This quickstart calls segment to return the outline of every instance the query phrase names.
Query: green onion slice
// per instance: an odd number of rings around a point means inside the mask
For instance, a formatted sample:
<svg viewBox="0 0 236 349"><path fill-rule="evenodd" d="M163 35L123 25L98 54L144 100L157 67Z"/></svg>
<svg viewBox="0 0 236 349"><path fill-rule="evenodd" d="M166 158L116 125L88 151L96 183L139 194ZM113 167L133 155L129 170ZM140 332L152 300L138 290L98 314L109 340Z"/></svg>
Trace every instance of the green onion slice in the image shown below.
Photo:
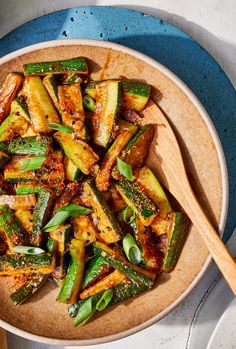
<svg viewBox="0 0 236 349"><path fill-rule="evenodd" d="M130 206L128 206L123 209L123 210L119 212L118 217L118 218L120 221L124 221L126 223L131 223L135 218L135 214L132 207Z"/></svg>
<svg viewBox="0 0 236 349"><path fill-rule="evenodd" d="M101 311L105 309L110 302L113 297L113 290L111 289L109 289L105 291L102 296L99 300L96 305L96 310Z"/></svg>
<svg viewBox="0 0 236 349"><path fill-rule="evenodd" d="M141 252L139 248L136 243L135 239L134 238L131 234L127 234L122 243L124 251L129 261L134 264L138 264L140 263L142 258L141 256Z"/></svg>
<svg viewBox="0 0 236 349"><path fill-rule="evenodd" d="M67 211L63 211L61 212L57 212L46 225L44 228L44 231L49 232L54 230L61 224L69 218L70 214L71 213Z"/></svg>
<svg viewBox="0 0 236 349"><path fill-rule="evenodd" d="M56 123L51 123L47 125L48 128L56 130L62 132L66 133L70 133L70 134L74 133L74 131L71 127L63 125Z"/></svg>
<svg viewBox="0 0 236 349"><path fill-rule="evenodd" d="M67 212L72 216L77 216L84 215L88 214L92 212L92 210L86 207L81 206L76 204L69 204L67 205L62 207L57 210L57 212Z"/></svg>
<svg viewBox="0 0 236 349"><path fill-rule="evenodd" d="M75 320L74 325L75 326L86 324L85 323L96 311L96 305L100 297L99 295L94 295L86 300L80 307Z"/></svg>
<svg viewBox="0 0 236 349"><path fill-rule="evenodd" d="M35 157L29 158L24 159L24 160L21 165L20 171L24 172L27 171L36 170L40 168L46 159L46 156L39 156Z"/></svg>
<svg viewBox="0 0 236 349"><path fill-rule="evenodd" d="M125 177L131 181L133 181L134 180L133 175L132 169L131 165L125 162L118 157L117 158L117 163L118 171Z"/></svg>
<svg viewBox="0 0 236 349"><path fill-rule="evenodd" d="M13 247L13 250L17 253L19 253L31 255L37 255L45 253L46 252L42 249L38 247L26 246L17 246Z"/></svg>
<svg viewBox="0 0 236 349"><path fill-rule="evenodd" d="M83 105L88 109L93 112L95 111L96 105L95 101L88 95L85 95L83 98Z"/></svg>

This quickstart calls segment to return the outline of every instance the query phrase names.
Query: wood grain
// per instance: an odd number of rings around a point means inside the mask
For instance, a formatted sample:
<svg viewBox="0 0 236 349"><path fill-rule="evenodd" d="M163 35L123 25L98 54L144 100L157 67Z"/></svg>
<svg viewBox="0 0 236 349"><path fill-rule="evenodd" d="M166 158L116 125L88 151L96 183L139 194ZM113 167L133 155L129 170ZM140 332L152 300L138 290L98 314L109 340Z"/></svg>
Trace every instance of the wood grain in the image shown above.
<svg viewBox="0 0 236 349"><path fill-rule="evenodd" d="M153 156L155 163L157 158L159 162L159 179L168 189L172 194L180 203L183 208L202 237L207 247L233 292L236 296L236 264L232 256L220 238L217 232L202 209L195 196L189 182L186 172L180 148L174 133L167 119L157 105L151 100L143 113L145 118L153 119L157 120L157 141L156 152ZM152 158L151 154L148 158Z"/></svg>
<svg viewBox="0 0 236 349"><path fill-rule="evenodd" d="M5 330L4 330L0 328L0 349L6 349L8 348L7 343L6 334Z"/></svg>

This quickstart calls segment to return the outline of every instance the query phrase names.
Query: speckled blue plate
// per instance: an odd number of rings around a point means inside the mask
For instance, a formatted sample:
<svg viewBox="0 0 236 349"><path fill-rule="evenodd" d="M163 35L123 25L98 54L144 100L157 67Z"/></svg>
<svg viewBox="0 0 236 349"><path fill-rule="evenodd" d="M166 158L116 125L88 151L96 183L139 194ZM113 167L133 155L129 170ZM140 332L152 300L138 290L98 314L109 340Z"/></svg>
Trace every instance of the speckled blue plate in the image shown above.
<svg viewBox="0 0 236 349"><path fill-rule="evenodd" d="M14 30L3 38L0 43L0 57L20 48L43 41L66 38L87 38L103 40L108 40L122 44L146 54L163 64L170 69L189 86L199 99L209 114L219 134L226 157L228 167L230 192L229 199L229 212L224 237L225 242L229 237L236 225L236 215L232 212L236 206L236 160L235 156L236 150L236 139L235 135L236 125L236 93L229 79L209 53L184 32L160 19L146 15L142 13L122 8L110 7L81 7L77 8L59 11L40 17L25 24Z"/></svg>

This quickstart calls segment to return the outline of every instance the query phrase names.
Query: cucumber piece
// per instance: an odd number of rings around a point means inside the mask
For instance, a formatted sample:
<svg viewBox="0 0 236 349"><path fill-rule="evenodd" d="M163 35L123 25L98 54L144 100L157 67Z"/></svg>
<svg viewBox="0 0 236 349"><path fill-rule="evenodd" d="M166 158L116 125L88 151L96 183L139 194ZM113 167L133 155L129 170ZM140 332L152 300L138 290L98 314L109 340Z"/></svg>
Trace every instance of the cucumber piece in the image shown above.
<svg viewBox="0 0 236 349"><path fill-rule="evenodd" d="M10 161L10 156L4 152L0 150L0 169L4 168L5 164Z"/></svg>
<svg viewBox="0 0 236 349"><path fill-rule="evenodd" d="M22 280L24 282L23 285L13 292L10 296L10 297L12 301L15 306L20 305L26 301L37 292L40 288L46 281L48 279L48 275L36 274L32 274L25 276L26 275L20 276L19 275L20 280L18 280L18 282Z"/></svg>
<svg viewBox="0 0 236 349"><path fill-rule="evenodd" d="M125 109L131 109L137 111L142 111L145 107L147 103L150 96L151 90L151 86L145 83L139 81L131 80L122 80L122 108Z"/></svg>
<svg viewBox="0 0 236 349"><path fill-rule="evenodd" d="M99 237L108 243L113 243L118 241L122 238L123 234L122 230L112 211L110 209L102 195L97 188L93 180L90 180L83 183L83 191L81 197L82 202L87 206L92 207L93 211L91 214L94 223L97 228L98 232L97 233Z"/></svg>
<svg viewBox="0 0 236 349"><path fill-rule="evenodd" d="M85 89L85 93L91 97L92 99L96 100L97 93L96 88L96 82L94 81L90 81L86 84Z"/></svg>
<svg viewBox="0 0 236 349"><path fill-rule="evenodd" d="M31 238L31 244L34 246L41 246L42 244L45 240L45 236L43 231L43 227L45 224L48 218L51 206L52 206L52 196L51 192L43 188L42 187L38 193L37 198L37 202L33 215L33 224Z"/></svg>
<svg viewBox="0 0 236 349"><path fill-rule="evenodd" d="M54 258L49 254L44 253L39 255L18 255L20 254L11 255L11 254L0 256L0 276L11 276L34 273L49 274L53 272L55 263Z"/></svg>
<svg viewBox="0 0 236 349"><path fill-rule="evenodd" d="M146 166L144 166L139 172L137 179L137 181L144 189L148 195L156 204L159 209L159 216L163 217L164 218L170 213L172 209L167 197L161 185L155 176L151 169Z"/></svg>
<svg viewBox="0 0 236 349"><path fill-rule="evenodd" d="M9 142L0 142L0 150L2 151L6 151L7 153L8 143Z"/></svg>
<svg viewBox="0 0 236 349"><path fill-rule="evenodd" d="M28 127L28 123L24 117L20 115L14 113L12 114L11 114L1 123L0 128L0 142L7 141L8 141L14 138L18 135L23 136L27 130Z"/></svg>
<svg viewBox="0 0 236 349"><path fill-rule="evenodd" d="M121 132L120 132L111 146L108 150L103 159L100 165L98 173L96 179L96 184L99 190L102 191L106 191L108 188L110 183L109 183L113 166L116 162L117 158L125 147L131 138L136 132L137 130L137 126L133 124L123 121L122 120L123 126L122 125L123 128Z"/></svg>
<svg viewBox="0 0 236 349"><path fill-rule="evenodd" d="M62 121L63 124L70 127L74 130L76 136L82 139L86 139L85 117L83 107L83 103L81 91L81 88L79 84L72 84L68 85L58 86L58 94L60 106Z"/></svg>
<svg viewBox="0 0 236 349"><path fill-rule="evenodd" d="M52 277L60 281L63 280L66 274L67 261L66 258L66 245L68 241L69 236L72 234L72 228L70 224L61 224L58 228L53 231L52 230L49 234L49 238L50 238L55 241L55 247L54 251L55 255L55 268L52 274Z"/></svg>
<svg viewBox="0 0 236 349"><path fill-rule="evenodd" d="M46 136L34 136L32 137L26 137L22 138L18 137L10 141L8 147L8 151L10 154L19 155L34 155L36 156L47 155L51 147L51 143L52 143L50 138Z"/></svg>
<svg viewBox="0 0 236 349"><path fill-rule="evenodd" d="M59 112L60 112L60 107L58 93L58 85L54 75L50 74L47 74L43 79L43 83L46 88L48 93L50 96L52 100L54 105Z"/></svg>
<svg viewBox="0 0 236 349"><path fill-rule="evenodd" d="M12 101L11 106L10 113L14 113L14 114L22 116L29 122L30 122L30 117L26 101L23 95L19 95Z"/></svg>
<svg viewBox="0 0 236 349"><path fill-rule="evenodd" d="M66 155L83 173L88 175L93 169L94 165L98 162L99 158L98 156L88 144L81 140L74 140L72 136L70 134L66 134L61 132L57 132L53 135L55 139L59 144L60 144Z"/></svg>
<svg viewBox="0 0 236 349"><path fill-rule="evenodd" d="M86 246L90 245L91 243L95 241L96 237L96 230L94 225L90 217L88 216L81 216L77 217L72 217L71 220L72 226L73 224L75 238L84 241Z"/></svg>
<svg viewBox="0 0 236 349"><path fill-rule="evenodd" d="M97 241L93 244L94 252L95 254L99 254L114 268L125 274L128 278L139 283L142 283L147 286L152 287L156 274L149 270L140 267L131 263L122 255L117 250L113 249L101 242Z"/></svg>
<svg viewBox="0 0 236 349"><path fill-rule="evenodd" d="M9 73L6 77L0 90L0 122L2 122L9 113L10 109L11 102L13 101L16 96L19 89L22 83L23 79L22 75L15 73Z"/></svg>
<svg viewBox="0 0 236 349"><path fill-rule="evenodd" d="M23 66L24 70L24 74L25 76L30 75L35 75L56 74L60 74L70 72L76 72L82 74L88 74L88 70L87 59L83 57L77 57L72 59L53 61L39 62L26 64Z"/></svg>
<svg viewBox="0 0 236 349"><path fill-rule="evenodd" d="M32 210L25 210L19 209L15 211L15 215L16 217L20 222L24 228L27 232L29 234L31 234L33 223L33 214Z"/></svg>
<svg viewBox="0 0 236 349"><path fill-rule="evenodd" d="M43 187L39 186L38 184L28 183L18 183L16 187L16 193L17 195L34 194L34 193L37 194L41 191Z"/></svg>
<svg viewBox="0 0 236 349"><path fill-rule="evenodd" d="M65 165L65 175L67 180L70 181L76 181L80 178L81 174L81 172L74 164L69 158L65 157L64 163Z"/></svg>
<svg viewBox="0 0 236 349"><path fill-rule="evenodd" d="M29 245L29 239L27 233L19 221L15 216L13 212L9 207L8 205L0 205L0 231L4 234L5 238L7 244L9 249L12 250L13 247L19 245L25 245L25 246Z"/></svg>
<svg viewBox="0 0 236 349"><path fill-rule="evenodd" d="M111 269L110 264L100 255L95 255L88 263L86 266L85 272L82 284L82 290L90 286L95 283L98 279L108 271Z"/></svg>
<svg viewBox="0 0 236 349"><path fill-rule="evenodd" d="M92 112L94 112L96 108L96 104L94 100L88 95L85 95L83 98L83 104L86 108Z"/></svg>
<svg viewBox="0 0 236 349"><path fill-rule="evenodd" d="M65 77L62 82L64 86L65 85L76 83L80 84L82 81L82 79L78 73L71 72L73 73L67 73Z"/></svg>
<svg viewBox="0 0 236 349"><path fill-rule="evenodd" d="M127 205L132 207L135 213L140 217L141 221L145 226L149 226L152 222L156 215L157 215L158 211L155 204L152 199L149 198L146 193L140 185L136 182L132 182L128 180L123 179L115 183L116 187L127 204Z"/></svg>
<svg viewBox="0 0 236 349"><path fill-rule="evenodd" d="M46 89L40 77L36 76L30 76L25 79L24 84L24 92L26 99L27 105L34 131L37 133L51 133L53 130L47 127L47 125L54 122L56 123L60 123L60 121L57 113L50 98Z"/></svg>
<svg viewBox="0 0 236 349"><path fill-rule="evenodd" d="M25 195L0 195L0 205L8 205L10 209L15 210L20 210L18 209L25 210L33 210L36 205L36 198L35 194L27 194Z"/></svg>
<svg viewBox="0 0 236 349"><path fill-rule="evenodd" d="M172 223L173 221L172 227L168 235L168 246L167 251L164 258L162 270L167 273L171 272L174 268L176 265L183 247L186 239L190 222L189 218L183 213L176 213L176 212L172 214Z"/></svg>
<svg viewBox="0 0 236 349"><path fill-rule="evenodd" d="M85 246L84 242L80 240L73 239L71 240L70 249L71 263L70 263L68 271L62 287L57 298L58 302L70 304L74 303L77 299L81 286L83 277L85 258Z"/></svg>
<svg viewBox="0 0 236 349"><path fill-rule="evenodd" d="M74 182L71 183L67 184L63 192L60 196L56 201L54 205L53 211L53 215L55 215L58 209L64 206L69 204L75 195L77 195L81 184Z"/></svg>
<svg viewBox="0 0 236 349"><path fill-rule="evenodd" d="M120 110L121 96L121 85L120 81L114 80L106 80L96 84L96 112L94 116L94 124L93 122L94 130L94 143L105 148L114 137L114 133L116 125L116 119L118 114Z"/></svg>
<svg viewBox="0 0 236 349"><path fill-rule="evenodd" d="M87 288L81 293L80 292L80 297L81 299L85 299L96 294L103 292L108 289L116 286L126 279L126 275L119 271L120 270L115 269L115 270L108 274L98 281L93 285Z"/></svg>

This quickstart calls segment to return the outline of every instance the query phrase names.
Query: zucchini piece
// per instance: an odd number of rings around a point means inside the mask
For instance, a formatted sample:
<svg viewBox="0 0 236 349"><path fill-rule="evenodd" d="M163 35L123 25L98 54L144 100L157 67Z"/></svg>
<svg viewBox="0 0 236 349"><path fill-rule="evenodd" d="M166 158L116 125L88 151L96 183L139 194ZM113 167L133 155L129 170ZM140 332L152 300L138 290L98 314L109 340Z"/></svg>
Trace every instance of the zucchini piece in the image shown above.
<svg viewBox="0 0 236 349"><path fill-rule="evenodd" d="M62 82L63 85L73 84L74 83L78 83L78 84L82 83L83 80L82 79L78 73L70 72L72 73L67 73L65 77Z"/></svg>
<svg viewBox="0 0 236 349"><path fill-rule="evenodd" d="M8 151L10 154L17 155L34 155L36 156L47 155L51 147L52 140L49 137L45 136L35 136L31 137L26 137L22 138L18 137L10 141L8 147Z"/></svg>
<svg viewBox="0 0 236 349"><path fill-rule="evenodd" d="M14 246L21 245L25 245L25 246L29 245L29 241L27 233L8 205L0 205L0 231L4 234L6 242L11 251Z"/></svg>
<svg viewBox="0 0 236 349"><path fill-rule="evenodd" d="M167 197L161 185L155 176L151 169L146 166L144 166L139 172L138 176L137 177L137 181L144 189L148 195L156 204L159 209L159 216L164 218L170 213L172 209Z"/></svg>
<svg viewBox="0 0 236 349"><path fill-rule="evenodd" d="M73 239L71 240L70 249L71 263L70 263L68 271L62 287L57 298L58 302L70 304L74 303L77 299L81 286L83 277L85 257L85 246L84 242L80 240Z"/></svg>
<svg viewBox="0 0 236 349"><path fill-rule="evenodd" d="M47 221L51 206L52 206L52 196L51 192L43 188L41 188L37 196L37 202L33 215L33 224L31 238L31 244L34 246L41 246L45 239L45 236L43 231L43 227Z"/></svg>
<svg viewBox="0 0 236 349"><path fill-rule="evenodd" d="M29 234L31 233L33 225L33 214L32 210L26 210L18 209L20 210L16 210L15 213L16 218L18 219L24 228L27 232Z"/></svg>
<svg viewBox="0 0 236 349"><path fill-rule="evenodd" d="M28 123L24 117L13 113L14 114L11 114L1 123L0 128L0 142L4 141L8 141L14 138L18 135L23 136L27 130L28 126Z"/></svg>
<svg viewBox="0 0 236 349"><path fill-rule="evenodd" d="M168 246L167 251L164 258L162 270L167 273L171 272L174 268L176 265L181 252L185 242L187 235L190 221L188 217L183 213L173 213L172 216L173 221L172 228L168 235Z"/></svg>
<svg viewBox="0 0 236 349"><path fill-rule="evenodd" d="M96 112L94 116L94 121L93 126L94 130L94 143L99 146L106 147L114 137L114 133L116 126L116 119L118 114L120 110L121 98L121 85L120 81L114 80L106 80L96 84Z"/></svg>
<svg viewBox="0 0 236 349"><path fill-rule="evenodd" d="M17 93L22 83L23 79L22 75L15 73L9 73L6 77L0 90L0 122L2 122L9 113L11 103L16 96Z"/></svg>
<svg viewBox="0 0 236 349"><path fill-rule="evenodd" d="M127 278L126 275L119 271L119 270L116 269L104 277L96 283L93 285L87 288L81 293L80 292L80 297L81 299L85 299L96 294L98 294L106 290L107 289L117 286L119 284Z"/></svg>
<svg viewBox="0 0 236 349"><path fill-rule="evenodd" d="M0 150L0 169L4 168L5 164L10 161L10 156L4 152Z"/></svg>
<svg viewBox="0 0 236 349"><path fill-rule="evenodd" d="M65 157L64 163L65 167L65 175L67 180L72 181L76 181L80 178L81 174L81 172L74 164L69 158Z"/></svg>
<svg viewBox="0 0 236 349"><path fill-rule="evenodd" d="M55 264L54 258L50 254L45 253L38 255L29 255L11 254L0 256L0 276L11 276L34 273L49 274L53 272Z"/></svg>
<svg viewBox="0 0 236 349"><path fill-rule="evenodd" d="M81 197L83 204L87 206L92 207L93 211L91 214L94 223L98 230L98 236L106 242L109 243L113 243L118 241L122 238L123 234L122 230L112 211L110 209L102 195L96 187L94 181L90 180L83 183L83 191Z"/></svg>
<svg viewBox="0 0 236 349"><path fill-rule="evenodd" d="M100 255L95 255L88 263L86 266L85 272L82 284L82 290L83 290L88 287L95 283L99 278L107 273L111 268L110 264Z"/></svg>
<svg viewBox="0 0 236 349"><path fill-rule="evenodd" d="M96 230L89 216L81 216L77 217L72 217L71 220L74 230L74 234L76 239L82 240L84 241L86 246L87 246L94 242L96 238Z"/></svg>
<svg viewBox="0 0 236 349"><path fill-rule="evenodd" d="M46 88L48 93L50 96L52 100L54 105L59 112L60 112L60 107L58 93L58 87L57 82L54 75L50 74L47 74L43 79L43 83Z"/></svg>
<svg viewBox="0 0 236 349"><path fill-rule="evenodd" d="M52 274L52 277L60 281L63 280L66 274L67 261L66 258L66 246L69 237L72 232L72 228L70 224L61 224L58 228L53 231L49 232L49 237L55 241L55 247L54 251L55 255L55 268Z"/></svg>
<svg viewBox="0 0 236 349"><path fill-rule="evenodd" d="M37 180L35 171L29 171L23 172L21 169L23 165L25 162L25 157L20 156L18 157L13 157L9 163L5 166L4 173L4 177L5 181L15 183L20 182L35 181Z"/></svg>
<svg viewBox="0 0 236 349"><path fill-rule="evenodd" d="M37 133L51 133L53 130L47 127L47 124L54 123L60 123L60 121L57 113L50 98L46 89L40 77L36 76L30 76L25 79L24 84L24 91L26 98L27 105L29 112L34 131Z"/></svg>
<svg viewBox="0 0 236 349"><path fill-rule="evenodd" d="M145 284L146 286L150 287L152 286L156 276L156 274L149 270L140 267L129 262L124 256L120 254L118 250L113 249L101 242L96 241L93 245L94 250L95 254L99 254L114 268L125 274L129 278L136 282Z"/></svg>
<svg viewBox="0 0 236 349"><path fill-rule="evenodd" d="M106 201L111 209L111 211L115 213L119 212L127 206L127 204L126 203L113 183L111 183L111 184L108 191L103 193L103 195Z"/></svg>
<svg viewBox="0 0 236 349"><path fill-rule="evenodd" d="M139 81L131 80L122 80L122 108L125 109L131 109L137 111L142 111L145 107L147 103L150 96L151 90L151 86L145 83Z"/></svg>
<svg viewBox="0 0 236 349"><path fill-rule="evenodd" d="M74 131L76 136L81 139L86 139L85 117L83 107L83 103L82 99L81 88L79 84L72 84L70 85L58 86L58 94L59 100L62 119L62 124L71 127Z"/></svg>
<svg viewBox="0 0 236 349"><path fill-rule="evenodd" d="M90 81L86 84L85 89L85 94L89 95L92 99L96 100L97 93L96 88L96 82L94 81Z"/></svg>
<svg viewBox="0 0 236 349"><path fill-rule="evenodd" d="M40 192L43 187L37 184L33 183L18 183L16 187L16 193L17 195L34 194L38 194Z"/></svg>
<svg viewBox="0 0 236 349"><path fill-rule="evenodd" d="M141 248L142 253L143 257L146 267L151 268L154 272L158 272L160 270L162 259L160 254L159 254L157 249L153 238L152 233L151 227L146 227L143 225L138 217L136 217L136 219L134 231L135 238L138 244Z"/></svg>
<svg viewBox="0 0 236 349"><path fill-rule="evenodd" d="M122 160L131 165L133 171L143 166L144 163L148 154L149 148L154 136L155 130L154 126L151 124L146 124L140 128L138 132L133 136L125 148L120 157ZM117 179L121 179L122 177L117 168L117 166L115 166L112 172L112 176Z"/></svg>
<svg viewBox="0 0 236 349"><path fill-rule="evenodd" d="M32 125L30 125L27 130L22 136L23 137L27 137L38 136L38 135L34 130Z"/></svg>
<svg viewBox="0 0 236 349"><path fill-rule="evenodd" d="M102 191L106 191L108 188L112 170L113 167L116 162L117 158L120 154L131 138L136 132L137 130L137 126L127 122L123 121L123 130L118 135L113 143L105 155L100 165L98 173L96 179L96 184L99 190ZM126 129L124 129L124 124L126 127Z"/></svg>
<svg viewBox="0 0 236 349"><path fill-rule="evenodd" d="M165 234L167 234L168 235L171 230L173 224L172 219L172 215L171 213L166 217L164 218L160 216L155 217L153 221L152 222L151 227L152 229L156 234L158 236Z"/></svg>
<svg viewBox="0 0 236 349"><path fill-rule="evenodd" d="M140 217L141 221L145 226L149 226L152 222L156 215L157 215L158 211L155 204L152 199L148 197L146 193L140 185L136 182L132 182L128 180L125 179L115 182L116 187L127 204L127 205L132 207L135 213Z"/></svg>
<svg viewBox="0 0 236 349"><path fill-rule="evenodd" d="M93 169L94 165L98 162L99 158L98 156L88 144L81 140L74 140L72 136L70 134L66 134L61 132L56 132L53 136L59 144L60 144L66 155L84 174L88 175Z"/></svg>
<svg viewBox="0 0 236 349"><path fill-rule="evenodd" d="M56 74L61 74L71 72L76 72L80 74L88 74L88 70L87 59L84 57L77 57L71 59L54 61L38 62L25 64L23 67L24 69L24 74L25 76L30 75L35 75Z"/></svg>
<svg viewBox="0 0 236 349"><path fill-rule="evenodd" d="M78 183L69 183L65 188L63 192L60 196L56 201L54 205L53 214L53 215L56 214L57 210L62 207L69 204L75 195L77 195L79 190L80 184Z"/></svg>
<svg viewBox="0 0 236 349"><path fill-rule="evenodd" d="M10 113L11 113L22 116L23 117L29 122L30 122L30 117L27 105L26 100L24 96L19 94L12 102L11 104Z"/></svg>
<svg viewBox="0 0 236 349"><path fill-rule="evenodd" d="M0 142L0 150L3 151L7 151L8 146L8 142Z"/></svg>
<svg viewBox="0 0 236 349"><path fill-rule="evenodd" d="M18 281L22 280L23 284L10 295L10 297L14 305L16 306L20 305L26 301L39 290L41 286L45 283L48 278L48 275L36 274L28 274L30 275L25 275L19 276L20 280Z"/></svg>
<svg viewBox="0 0 236 349"><path fill-rule="evenodd" d="M36 198L35 194L29 194L25 195L0 195L0 205L8 205L10 209L15 210L29 210L34 209L34 208L36 205Z"/></svg>

